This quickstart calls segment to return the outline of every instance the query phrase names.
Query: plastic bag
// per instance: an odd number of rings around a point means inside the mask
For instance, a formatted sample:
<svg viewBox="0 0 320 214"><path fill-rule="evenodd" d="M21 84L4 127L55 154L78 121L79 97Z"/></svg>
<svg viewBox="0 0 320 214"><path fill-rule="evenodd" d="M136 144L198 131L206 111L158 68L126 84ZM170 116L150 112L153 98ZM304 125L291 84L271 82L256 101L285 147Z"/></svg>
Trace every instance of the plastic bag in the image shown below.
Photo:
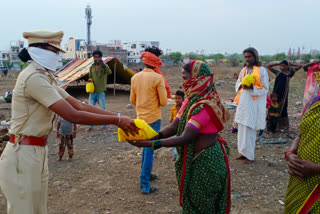
<svg viewBox="0 0 320 214"><path fill-rule="evenodd" d="M89 93L94 93L95 88L93 82L90 82L86 84L86 92ZM89 80L93 81L90 79L89 79Z"/></svg>
<svg viewBox="0 0 320 214"><path fill-rule="evenodd" d="M118 141L121 142L126 142L128 138L128 140L149 140L159 134L151 128L144 120L139 119L135 119L134 121L135 125L139 128L139 134L134 136L133 137L130 133L128 137L123 130L119 128L118 129Z"/></svg>
<svg viewBox="0 0 320 214"><path fill-rule="evenodd" d="M242 81L241 84L242 85L248 86L248 87L255 84L255 81L258 76L256 74L252 74L250 75L246 75Z"/></svg>

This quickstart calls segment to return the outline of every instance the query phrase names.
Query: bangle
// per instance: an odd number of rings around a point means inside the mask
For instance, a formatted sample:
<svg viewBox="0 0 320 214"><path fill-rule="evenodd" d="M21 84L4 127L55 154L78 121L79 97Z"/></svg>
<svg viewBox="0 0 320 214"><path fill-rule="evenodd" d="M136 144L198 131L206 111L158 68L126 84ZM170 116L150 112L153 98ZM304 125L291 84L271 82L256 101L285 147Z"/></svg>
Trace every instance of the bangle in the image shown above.
<svg viewBox="0 0 320 214"><path fill-rule="evenodd" d="M162 141L160 140L154 140L153 142L152 140L152 144L151 148L152 150L156 150L162 147Z"/></svg>
<svg viewBox="0 0 320 214"><path fill-rule="evenodd" d="M294 154L296 153L292 150L290 149L286 151L285 153L285 157L284 158L286 162L287 160L287 158L289 154Z"/></svg>
<svg viewBox="0 0 320 214"><path fill-rule="evenodd" d="M160 131L158 134L158 138L161 139L163 138L163 133Z"/></svg>
<svg viewBox="0 0 320 214"><path fill-rule="evenodd" d="M117 113L119 121L118 122L118 127L120 124L120 113Z"/></svg>

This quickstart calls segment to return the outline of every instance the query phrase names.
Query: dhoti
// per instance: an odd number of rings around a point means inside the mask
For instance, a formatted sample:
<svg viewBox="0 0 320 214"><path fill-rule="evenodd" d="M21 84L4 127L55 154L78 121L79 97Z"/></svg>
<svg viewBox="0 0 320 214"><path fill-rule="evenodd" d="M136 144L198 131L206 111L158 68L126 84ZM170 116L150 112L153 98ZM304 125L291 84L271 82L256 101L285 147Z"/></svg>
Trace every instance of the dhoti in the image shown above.
<svg viewBox="0 0 320 214"><path fill-rule="evenodd" d="M254 160L255 145L256 139L256 130L242 124L238 124L238 151L241 155L245 156L248 160Z"/></svg>

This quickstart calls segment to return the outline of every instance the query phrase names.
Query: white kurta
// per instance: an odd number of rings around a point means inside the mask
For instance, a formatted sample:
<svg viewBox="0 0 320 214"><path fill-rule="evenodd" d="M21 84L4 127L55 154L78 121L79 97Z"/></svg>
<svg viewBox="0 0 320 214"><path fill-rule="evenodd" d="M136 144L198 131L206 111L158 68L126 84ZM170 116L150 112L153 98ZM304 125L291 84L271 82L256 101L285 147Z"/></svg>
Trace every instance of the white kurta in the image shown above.
<svg viewBox="0 0 320 214"><path fill-rule="evenodd" d="M244 125L256 130L261 130L265 128L266 112L266 97L268 93L269 89L269 79L267 70L263 67L260 67L260 80L263 85L263 89L257 89L254 85L252 90L242 90L242 91L237 108L236 112L235 121L236 123ZM245 69L242 69L236 84L235 88L237 93L242 81L242 76ZM248 73L248 69L246 69L246 75L253 73ZM254 101L253 96L258 96Z"/></svg>
<svg viewBox="0 0 320 214"><path fill-rule="evenodd" d="M250 160L254 160L255 145L256 137L256 130L260 130L265 128L266 110L266 97L269 90L269 79L267 71L264 67L260 67L260 80L263 85L263 89L257 89L254 85L252 90L242 90L242 91L237 108L235 119L235 122L239 124L238 127L238 149L239 153L245 157ZM236 84L236 91L237 93L242 81L242 76L245 69L242 69ZM246 68L246 75L252 73L252 71L248 72ZM258 97L254 100L253 96L257 96Z"/></svg>

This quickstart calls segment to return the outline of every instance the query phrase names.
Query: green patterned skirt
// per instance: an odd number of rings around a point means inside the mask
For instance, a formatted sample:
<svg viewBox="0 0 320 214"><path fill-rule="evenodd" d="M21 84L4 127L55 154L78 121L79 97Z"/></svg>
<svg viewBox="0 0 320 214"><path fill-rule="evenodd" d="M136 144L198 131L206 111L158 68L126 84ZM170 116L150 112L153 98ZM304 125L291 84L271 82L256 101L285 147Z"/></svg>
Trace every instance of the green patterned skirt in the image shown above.
<svg viewBox="0 0 320 214"><path fill-rule="evenodd" d="M186 170L183 197L183 209L182 213L187 214L204 214L217 213L222 214L226 213L228 194L228 174L223 151L218 141L216 144L201 152L194 155L191 165L187 166L188 170ZM182 159L181 154L176 163L176 171L178 183L180 188L180 181L182 170Z"/></svg>

